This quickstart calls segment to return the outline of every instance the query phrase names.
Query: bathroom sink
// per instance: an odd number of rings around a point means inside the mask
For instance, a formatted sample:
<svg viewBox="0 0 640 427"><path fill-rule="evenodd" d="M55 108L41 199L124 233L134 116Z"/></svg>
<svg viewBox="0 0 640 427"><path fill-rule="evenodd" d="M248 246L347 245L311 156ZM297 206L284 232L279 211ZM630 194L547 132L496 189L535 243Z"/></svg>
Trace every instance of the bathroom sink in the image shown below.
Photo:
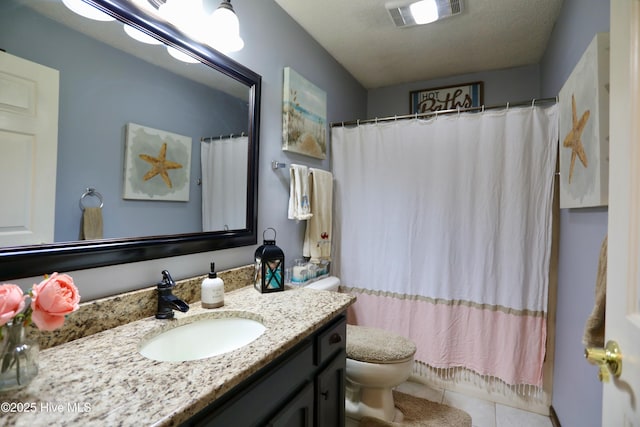
<svg viewBox="0 0 640 427"><path fill-rule="evenodd" d="M143 340L139 347L139 353L150 359L158 361L185 361L202 359L229 352L242 347L252 342L261 336L266 329L264 325L258 321L241 317L223 317L221 318L202 318L167 330L148 339Z"/></svg>

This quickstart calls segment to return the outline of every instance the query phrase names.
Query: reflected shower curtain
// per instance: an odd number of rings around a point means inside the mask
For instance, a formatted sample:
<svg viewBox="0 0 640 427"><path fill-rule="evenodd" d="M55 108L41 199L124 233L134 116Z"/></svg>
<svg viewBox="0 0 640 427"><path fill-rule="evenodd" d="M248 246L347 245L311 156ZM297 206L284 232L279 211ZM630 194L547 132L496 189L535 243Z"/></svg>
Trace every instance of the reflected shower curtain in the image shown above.
<svg viewBox="0 0 640 427"><path fill-rule="evenodd" d="M202 223L203 231L213 231L243 229L247 227L246 220L247 170L248 136L226 138L215 139L210 142L201 141L202 202Z"/></svg>
<svg viewBox="0 0 640 427"><path fill-rule="evenodd" d="M350 314L350 322L394 331L410 338L417 344L416 360L435 369L465 368L484 376L496 377L508 384L542 386L542 367L545 355L547 297L551 243L553 183L558 135L556 105L547 108L531 107L444 116L423 120L406 120L332 129L333 170L336 184L335 247L334 267L347 291L358 296Z"/></svg>

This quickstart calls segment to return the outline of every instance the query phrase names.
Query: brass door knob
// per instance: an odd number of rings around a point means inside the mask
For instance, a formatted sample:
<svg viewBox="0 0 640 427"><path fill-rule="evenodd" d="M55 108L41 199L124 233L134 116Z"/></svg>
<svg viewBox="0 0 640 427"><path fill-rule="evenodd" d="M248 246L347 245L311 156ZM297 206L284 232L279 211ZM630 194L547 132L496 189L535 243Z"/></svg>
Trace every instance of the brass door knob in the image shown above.
<svg viewBox="0 0 640 427"><path fill-rule="evenodd" d="M616 378L619 377L622 371L622 356L618 344L614 341L608 341L605 348L585 348L585 358L591 363L599 367L599 378L601 382L608 382L610 378L610 374L614 375Z"/></svg>

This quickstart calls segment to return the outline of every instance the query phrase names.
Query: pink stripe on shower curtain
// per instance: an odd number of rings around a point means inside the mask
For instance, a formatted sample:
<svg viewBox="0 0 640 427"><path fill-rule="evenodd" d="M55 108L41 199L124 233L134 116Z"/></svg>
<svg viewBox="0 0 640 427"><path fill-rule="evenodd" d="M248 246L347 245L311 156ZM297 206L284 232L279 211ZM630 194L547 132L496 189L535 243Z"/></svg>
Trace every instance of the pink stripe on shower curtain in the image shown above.
<svg viewBox="0 0 640 427"><path fill-rule="evenodd" d="M556 105L547 108L532 107L445 116L423 120L410 120L332 128L332 163L334 175L334 229L333 272L341 277L342 285L359 296L352 313L357 324L391 329L414 340L418 349L416 360L435 368L462 367L486 376L496 377L510 385L542 386L542 369L545 353L548 280L551 245L553 187L558 141Z"/></svg>
<svg viewBox="0 0 640 427"><path fill-rule="evenodd" d="M349 293L357 296L357 301L349 310L349 323L360 324L389 330L406 336L418 344L415 360L429 361L429 365L436 368L464 367L482 375L496 376L508 384L528 384L542 387L542 363L545 354L546 326L546 317L539 314L506 313L499 310L432 302L388 296L373 295L358 289L348 289Z"/></svg>

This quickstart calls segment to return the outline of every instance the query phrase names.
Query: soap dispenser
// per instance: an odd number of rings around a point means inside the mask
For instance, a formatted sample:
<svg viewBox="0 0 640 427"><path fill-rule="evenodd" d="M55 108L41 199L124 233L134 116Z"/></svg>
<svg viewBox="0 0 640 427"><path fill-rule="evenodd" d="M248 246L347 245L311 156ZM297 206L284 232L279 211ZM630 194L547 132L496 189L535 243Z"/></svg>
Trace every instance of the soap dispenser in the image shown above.
<svg viewBox="0 0 640 427"><path fill-rule="evenodd" d="M218 277L215 271L215 264L213 261L210 265L210 272L208 273L208 277L203 280L201 288L201 304L203 308L209 309L222 307L224 304L224 283L222 279Z"/></svg>

